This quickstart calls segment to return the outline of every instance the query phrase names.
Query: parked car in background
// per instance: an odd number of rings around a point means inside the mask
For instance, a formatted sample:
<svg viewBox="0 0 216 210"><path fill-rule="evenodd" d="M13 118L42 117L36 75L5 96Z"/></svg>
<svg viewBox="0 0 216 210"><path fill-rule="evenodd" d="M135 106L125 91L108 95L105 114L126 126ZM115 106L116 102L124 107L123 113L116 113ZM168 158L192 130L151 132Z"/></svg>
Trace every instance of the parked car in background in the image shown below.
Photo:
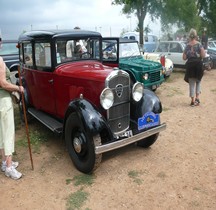
<svg viewBox="0 0 216 210"><path fill-rule="evenodd" d="M11 72L16 71L18 70L19 62L19 51L17 47L18 40L2 40L2 45L0 49L0 56L4 58L3 59L7 66Z"/></svg>
<svg viewBox="0 0 216 210"><path fill-rule="evenodd" d="M207 51L211 58L211 68L216 68L216 47L212 48L214 47L208 47L208 50Z"/></svg>
<svg viewBox="0 0 216 210"><path fill-rule="evenodd" d="M209 40L208 43L208 47L212 48L210 47L216 47L216 40Z"/></svg>
<svg viewBox="0 0 216 210"><path fill-rule="evenodd" d="M163 55L159 55L154 53L144 53L144 56L143 54L144 59L149 60L150 60L161 63L163 67L165 72L164 74L165 78L170 76L173 71L173 66L174 68L173 62L171 61L172 60Z"/></svg>
<svg viewBox="0 0 216 210"><path fill-rule="evenodd" d="M157 140L159 133L166 128L166 124L161 123L160 114L162 110L161 102L154 92L143 88L143 84L135 81L132 85L128 72L102 65L102 38L101 33L81 30L46 30L44 31L30 31L19 36L19 50L22 82L25 89L24 97L28 115L37 119L55 133L60 134L65 140L67 149L72 160L76 168L82 172L86 173L90 173L96 169L101 161L103 153L134 143L142 147L149 147ZM23 113L21 100L20 105L21 116Z"/></svg>
<svg viewBox="0 0 216 210"><path fill-rule="evenodd" d="M168 58L173 62L174 66L177 66L184 67L186 61L182 59L182 57L183 51L186 45L185 42L181 41L160 41L157 46L154 52L155 54L162 55L166 56Z"/></svg>
<svg viewBox="0 0 216 210"><path fill-rule="evenodd" d="M155 49L157 45L158 41L158 37L154 35L151 35L147 34L149 35L144 35L144 46L142 50L141 48L141 51L148 52L153 52ZM125 38L138 41L139 44L140 39L139 32L128 32L122 35L124 36L121 37Z"/></svg>
<svg viewBox="0 0 216 210"><path fill-rule="evenodd" d="M122 38L119 38L118 43L115 39L109 38L103 38L103 61L105 65L113 66L112 61L118 61L118 68L123 69L129 73L132 81L134 82L138 81L144 84L144 87L155 91L164 81L164 73L163 66L157 62L144 59L144 58L139 48L138 42L134 40Z"/></svg>
<svg viewBox="0 0 216 210"><path fill-rule="evenodd" d="M185 68L185 64L186 62L182 57L183 52L186 46L186 45L185 41L160 41L157 46L154 52L155 53L159 55L164 55L172 61L174 65L174 67L178 67ZM209 54L206 54L206 56L203 60L203 68L206 69L211 69L212 65L212 60Z"/></svg>

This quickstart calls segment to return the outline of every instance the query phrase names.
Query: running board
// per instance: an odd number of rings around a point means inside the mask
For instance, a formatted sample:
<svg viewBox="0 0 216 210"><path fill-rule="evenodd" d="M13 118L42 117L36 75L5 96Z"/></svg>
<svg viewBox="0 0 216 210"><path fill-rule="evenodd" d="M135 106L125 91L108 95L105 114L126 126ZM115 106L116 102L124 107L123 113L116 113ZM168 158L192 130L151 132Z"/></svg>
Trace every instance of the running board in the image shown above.
<svg viewBox="0 0 216 210"><path fill-rule="evenodd" d="M55 119L48 115L43 112L37 110L33 108L28 108L28 113L30 114L39 121L47 127L52 131L58 134L61 134L63 130L63 124Z"/></svg>

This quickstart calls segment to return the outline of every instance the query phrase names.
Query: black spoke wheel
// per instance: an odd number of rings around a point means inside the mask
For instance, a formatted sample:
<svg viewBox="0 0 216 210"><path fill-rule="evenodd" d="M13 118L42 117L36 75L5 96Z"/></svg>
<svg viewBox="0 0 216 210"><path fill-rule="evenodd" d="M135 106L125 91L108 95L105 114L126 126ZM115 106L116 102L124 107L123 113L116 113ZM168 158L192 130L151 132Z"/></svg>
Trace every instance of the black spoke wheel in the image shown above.
<svg viewBox="0 0 216 210"><path fill-rule="evenodd" d="M156 134L155 134L144 139L137 142L137 146L143 147L146 148L150 147L153 143L154 144L157 139L159 135L159 133L158 133Z"/></svg>
<svg viewBox="0 0 216 210"><path fill-rule="evenodd" d="M66 122L65 129L65 139L68 151L73 163L78 170L84 173L90 173L94 171L98 166L101 161L102 154L96 155L95 152L95 147L93 138L91 135L87 135L86 131L84 129L81 121L78 117L76 113L71 113Z"/></svg>

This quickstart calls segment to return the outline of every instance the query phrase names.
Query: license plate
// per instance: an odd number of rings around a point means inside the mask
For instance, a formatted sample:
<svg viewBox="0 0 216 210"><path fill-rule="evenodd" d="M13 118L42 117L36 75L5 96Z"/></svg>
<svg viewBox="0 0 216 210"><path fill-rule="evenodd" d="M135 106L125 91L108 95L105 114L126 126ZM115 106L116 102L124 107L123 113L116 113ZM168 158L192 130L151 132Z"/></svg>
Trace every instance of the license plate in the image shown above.
<svg viewBox="0 0 216 210"><path fill-rule="evenodd" d="M152 112L148 112L144 114L143 116L144 117L138 118L138 130L147 129L151 127L153 127L159 125L160 121L160 117L159 114L156 114Z"/></svg>

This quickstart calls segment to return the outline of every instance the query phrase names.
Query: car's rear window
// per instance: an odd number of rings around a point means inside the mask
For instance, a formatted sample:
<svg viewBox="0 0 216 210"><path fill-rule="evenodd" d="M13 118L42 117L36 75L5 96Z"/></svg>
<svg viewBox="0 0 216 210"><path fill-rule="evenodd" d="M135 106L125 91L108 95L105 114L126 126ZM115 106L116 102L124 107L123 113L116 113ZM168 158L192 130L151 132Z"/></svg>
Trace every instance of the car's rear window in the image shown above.
<svg viewBox="0 0 216 210"><path fill-rule="evenodd" d="M0 53L1 56L6 55L18 54L18 48L16 47L17 43L13 42L15 43L4 43L4 42L1 44Z"/></svg>

